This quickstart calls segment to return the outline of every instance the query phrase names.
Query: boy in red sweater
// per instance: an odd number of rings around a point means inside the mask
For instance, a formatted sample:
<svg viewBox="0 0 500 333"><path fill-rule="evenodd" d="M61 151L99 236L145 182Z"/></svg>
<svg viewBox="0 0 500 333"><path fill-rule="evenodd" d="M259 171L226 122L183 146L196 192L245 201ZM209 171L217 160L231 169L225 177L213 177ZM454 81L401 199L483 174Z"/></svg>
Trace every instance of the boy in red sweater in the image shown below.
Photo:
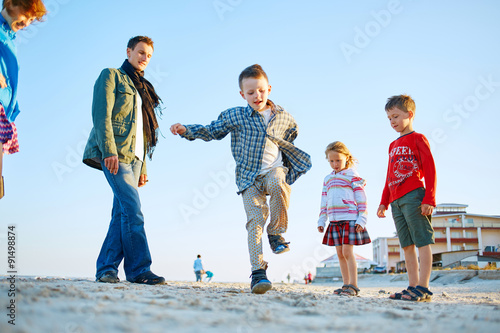
<svg viewBox="0 0 500 333"><path fill-rule="evenodd" d="M415 116L415 103L409 95L400 95L389 98L385 107L391 125L401 136L391 143L389 150L389 162L385 187L383 191L381 203L377 212L378 218L383 218L390 202L392 213L400 243L404 251L406 267L409 280L409 287L401 292L390 295L390 299L400 299L412 301L430 301L433 293L428 289L432 266L432 255L431 244L434 244L434 231L431 224L431 215L435 206L436 171L429 144L424 135L414 132L412 124Z"/></svg>

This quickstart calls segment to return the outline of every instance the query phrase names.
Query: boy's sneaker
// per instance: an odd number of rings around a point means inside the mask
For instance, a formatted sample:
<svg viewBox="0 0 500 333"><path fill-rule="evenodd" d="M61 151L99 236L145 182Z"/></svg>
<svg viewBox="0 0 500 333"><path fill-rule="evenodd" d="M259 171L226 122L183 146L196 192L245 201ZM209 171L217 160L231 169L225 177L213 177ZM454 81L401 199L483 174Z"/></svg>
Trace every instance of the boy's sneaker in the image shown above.
<svg viewBox="0 0 500 333"><path fill-rule="evenodd" d="M251 278L252 276L251 287L251 292L255 294L263 294L272 289L272 283L267 279L266 270L264 269L257 269L259 270L252 271Z"/></svg>
<svg viewBox="0 0 500 333"><path fill-rule="evenodd" d="M273 252L273 253L278 254L283 253L289 251L289 245L288 247L289 242L285 242L285 239L280 235L268 235L270 245Z"/></svg>

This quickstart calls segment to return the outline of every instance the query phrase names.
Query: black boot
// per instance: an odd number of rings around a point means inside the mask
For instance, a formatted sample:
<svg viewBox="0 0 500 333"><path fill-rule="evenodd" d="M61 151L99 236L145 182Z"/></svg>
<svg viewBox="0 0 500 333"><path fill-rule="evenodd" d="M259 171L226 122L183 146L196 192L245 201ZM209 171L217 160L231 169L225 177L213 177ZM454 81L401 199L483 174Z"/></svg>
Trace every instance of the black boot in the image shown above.
<svg viewBox="0 0 500 333"><path fill-rule="evenodd" d="M268 235L270 245L273 252L273 253L278 254L283 253L289 251L289 245L288 247L289 242L285 242L285 239L280 235Z"/></svg>
<svg viewBox="0 0 500 333"><path fill-rule="evenodd" d="M272 285L270 281L267 279L266 270L264 269L257 269L259 270L252 271L251 277L252 277L251 285L251 289L252 293L259 294L263 294L269 290L272 289Z"/></svg>

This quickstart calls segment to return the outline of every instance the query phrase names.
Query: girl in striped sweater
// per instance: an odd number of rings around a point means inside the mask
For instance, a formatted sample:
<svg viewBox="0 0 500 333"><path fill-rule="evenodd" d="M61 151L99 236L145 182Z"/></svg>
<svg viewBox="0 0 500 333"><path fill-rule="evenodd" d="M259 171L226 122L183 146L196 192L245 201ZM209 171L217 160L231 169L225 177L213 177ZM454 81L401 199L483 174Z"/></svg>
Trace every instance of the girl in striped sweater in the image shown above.
<svg viewBox="0 0 500 333"><path fill-rule="evenodd" d="M337 289L333 292L338 295L357 296L359 291L357 284L357 269L353 246L367 244L371 242L365 227L367 219L366 197L364 189L365 182L353 168L356 161L343 143L339 141L335 141L327 146L325 153L333 171L325 177L323 185L320 214L318 222L318 231L323 233L326 221L330 222L323 239L323 244L330 246L335 246L340 266L343 282L342 288Z"/></svg>

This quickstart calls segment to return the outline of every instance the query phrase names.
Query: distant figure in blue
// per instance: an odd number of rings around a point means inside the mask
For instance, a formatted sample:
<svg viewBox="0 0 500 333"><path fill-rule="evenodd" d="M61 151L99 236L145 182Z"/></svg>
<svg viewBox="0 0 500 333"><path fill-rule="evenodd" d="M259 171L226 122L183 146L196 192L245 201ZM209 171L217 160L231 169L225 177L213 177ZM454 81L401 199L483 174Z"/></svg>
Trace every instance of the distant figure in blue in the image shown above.
<svg viewBox="0 0 500 333"><path fill-rule="evenodd" d="M14 121L20 112L17 100L17 91L19 66L17 56L17 48L14 40L16 37L16 32L27 27L35 20L40 21L47 12L42 0L4 0L2 10L0 14L0 143L1 147L0 152L0 198L4 197L4 181L2 175L3 159L3 155L13 154L19 151L17 131Z"/></svg>
<svg viewBox="0 0 500 333"><path fill-rule="evenodd" d="M213 276L213 273L210 271L206 271L207 283L210 282Z"/></svg>
<svg viewBox="0 0 500 333"><path fill-rule="evenodd" d="M200 256L198 253L197 258L194 262L193 268L196 276L196 282L201 282L202 280L202 275L204 274L204 270L203 265L201 259L201 254Z"/></svg>

